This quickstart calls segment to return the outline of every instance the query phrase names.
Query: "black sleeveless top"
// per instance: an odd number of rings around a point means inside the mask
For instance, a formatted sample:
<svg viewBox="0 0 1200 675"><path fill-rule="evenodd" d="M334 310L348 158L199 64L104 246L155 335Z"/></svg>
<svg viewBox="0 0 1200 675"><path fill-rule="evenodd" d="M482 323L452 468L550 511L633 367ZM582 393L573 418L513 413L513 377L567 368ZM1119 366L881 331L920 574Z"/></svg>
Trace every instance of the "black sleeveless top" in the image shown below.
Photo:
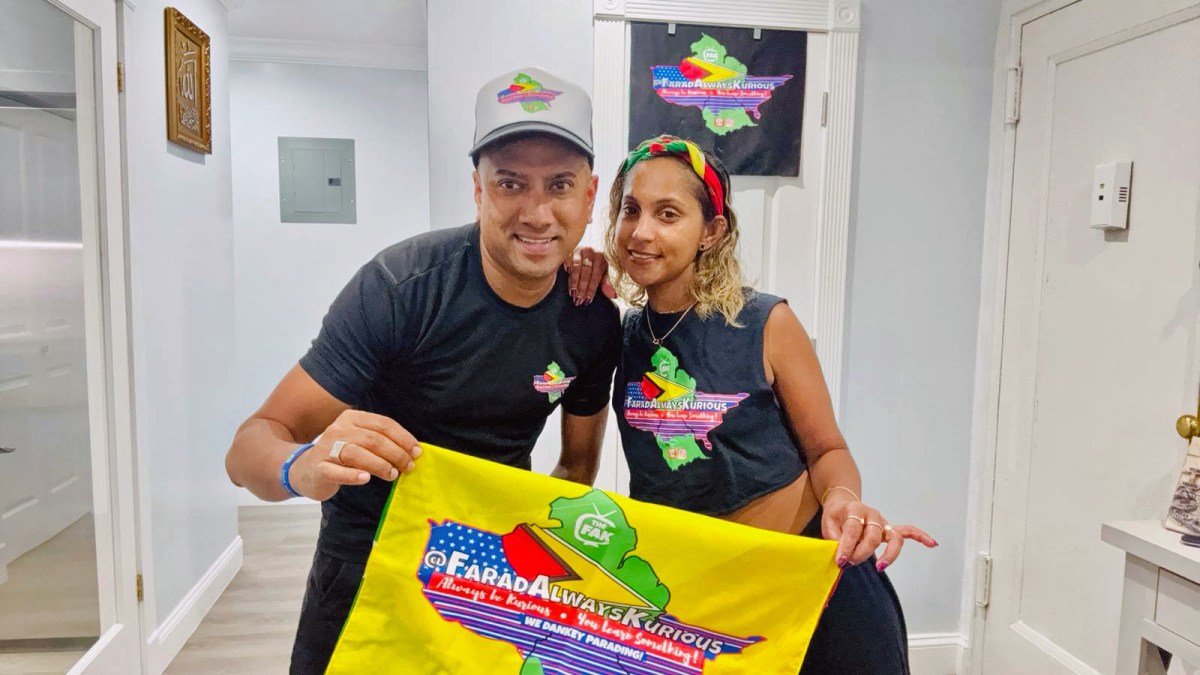
<svg viewBox="0 0 1200 675"><path fill-rule="evenodd" d="M730 327L719 313L702 320L693 310L671 331L681 314L660 314L647 308L628 310L623 321L623 353L615 374L613 403L631 476L630 493L632 498L711 515L725 515L796 480L805 471L805 462L785 416L766 377L763 364L764 327L771 309L784 299L748 290L748 299L737 319L744 327ZM660 346L654 344L647 323L647 314L657 337L669 333Z"/></svg>

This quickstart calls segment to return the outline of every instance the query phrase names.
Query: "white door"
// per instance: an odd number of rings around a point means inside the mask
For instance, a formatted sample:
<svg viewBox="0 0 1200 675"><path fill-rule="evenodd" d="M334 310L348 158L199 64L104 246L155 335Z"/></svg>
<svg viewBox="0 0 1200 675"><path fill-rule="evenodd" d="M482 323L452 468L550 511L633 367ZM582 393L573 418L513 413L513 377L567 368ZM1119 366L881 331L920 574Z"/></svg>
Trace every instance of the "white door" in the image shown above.
<svg viewBox="0 0 1200 675"><path fill-rule="evenodd" d="M1022 82L1013 174L992 522L993 578L982 644L984 673L1113 673L1124 555L1099 541L1102 520L1164 517L1186 446L1173 431L1176 417L1195 408L1200 372L1200 6L1196 0L1082 0L1024 25L1020 35ZM1089 227L1094 165L1115 161L1133 162L1129 231L1113 233Z"/></svg>
<svg viewBox="0 0 1200 675"><path fill-rule="evenodd" d="M0 281L0 647L0 670L23 672L63 666L64 660L15 653L28 646L30 653L59 646L75 651L73 673L135 673L141 671L137 606L125 273L116 61L117 43L116 4L111 0L0 0Z"/></svg>
<svg viewBox="0 0 1200 675"><path fill-rule="evenodd" d="M0 379L0 564L4 567L90 514L92 500L88 424L80 192L74 111L50 108L21 108L10 105L0 109L0 174L8 177L4 198L0 198ZM67 38L72 38L70 19L63 15ZM0 639L13 639L13 633L0 629Z"/></svg>

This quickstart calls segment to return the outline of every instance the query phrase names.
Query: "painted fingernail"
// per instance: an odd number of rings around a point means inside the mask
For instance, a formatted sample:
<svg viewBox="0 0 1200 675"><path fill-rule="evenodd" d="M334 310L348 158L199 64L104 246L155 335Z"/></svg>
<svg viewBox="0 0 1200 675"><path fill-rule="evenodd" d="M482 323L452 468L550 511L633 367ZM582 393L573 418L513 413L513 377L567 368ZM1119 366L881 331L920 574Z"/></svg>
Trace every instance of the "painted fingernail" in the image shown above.
<svg viewBox="0 0 1200 675"><path fill-rule="evenodd" d="M399 471L393 467L389 474L389 480L394 481L399 475Z"/></svg>
<svg viewBox="0 0 1200 675"><path fill-rule="evenodd" d="M570 297L574 300L578 299L576 291L574 289L570 289L569 292Z"/></svg>
<svg viewBox="0 0 1200 675"><path fill-rule="evenodd" d="M933 540L933 545L936 547L941 545L935 540Z"/></svg>
<svg viewBox="0 0 1200 675"><path fill-rule="evenodd" d="M844 569L847 565L849 559L845 556L840 556L837 561L837 566Z"/></svg>
<svg viewBox="0 0 1200 675"><path fill-rule="evenodd" d="M421 456L422 452L420 445L415 445L411 450L410 455L415 459Z"/></svg>
<svg viewBox="0 0 1200 675"><path fill-rule="evenodd" d="M877 572L883 572L890 564L886 561L879 561L876 566Z"/></svg>

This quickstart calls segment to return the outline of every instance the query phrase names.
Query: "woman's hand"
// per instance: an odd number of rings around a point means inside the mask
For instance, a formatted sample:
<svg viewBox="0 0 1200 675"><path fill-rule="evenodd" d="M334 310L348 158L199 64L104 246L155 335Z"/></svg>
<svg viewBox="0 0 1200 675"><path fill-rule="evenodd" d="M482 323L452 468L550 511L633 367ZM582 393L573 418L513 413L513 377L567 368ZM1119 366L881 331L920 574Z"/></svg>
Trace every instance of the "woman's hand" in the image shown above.
<svg viewBox="0 0 1200 675"><path fill-rule="evenodd" d="M883 542L887 547L877 560L876 569L881 572L895 562L900 553L906 539L916 540L928 548L938 547L938 543L924 531L912 525L892 525L875 509L848 495L842 495L837 491L828 496L823 508L822 537L839 542L835 556L838 566L843 568L865 562Z"/></svg>
<svg viewBox="0 0 1200 675"><path fill-rule="evenodd" d="M610 299L614 299L617 294L607 278L608 264L603 254L589 247L582 247L575 250L571 258L564 262L564 269L570 274L569 291L576 306L592 303L598 288Z"/></svg>

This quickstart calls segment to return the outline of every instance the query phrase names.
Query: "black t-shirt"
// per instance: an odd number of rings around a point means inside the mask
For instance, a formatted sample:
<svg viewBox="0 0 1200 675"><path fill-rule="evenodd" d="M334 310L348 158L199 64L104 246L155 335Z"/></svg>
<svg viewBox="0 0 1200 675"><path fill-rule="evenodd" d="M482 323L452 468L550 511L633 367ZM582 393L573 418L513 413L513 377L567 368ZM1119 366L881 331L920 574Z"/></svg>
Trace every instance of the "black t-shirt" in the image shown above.
<svg viewBox="0 0 1200 675"><path fill-rule="evenodd" d="M749 297L737 318L742 327L730 327L719 312L703 320L693 311L686 316L656 313L647 308L629 310L624 318L622 358L616 372L613 403L630 472L630 497L710 515L725 515L796 480L805 470L805 460L763 367L763 343L766 319L782 298L745 289ZM654 335L667 337L655 345L646 318L653 322Z"/></svg>
<svg viewBox="0 0 1200 675"><path fill-rule="evenodd" d="M587 416L599 412L609 401L611 378L621 346L617 307L602 297L590 305L575 307L567 291L567 276L560 271L554 289L536 305L524 309L503 301L487 283L482 269L478 224L422 234L387 248L360 269L330 307L318 336L299 365L333 396L355 408L391 417L422 441L527 470L531 452L547 418L559 403L568 414ZM365 562L392 483L374 477L366 486L344 487L323 504L323 525L318 546L327 555Z"/></svg>

